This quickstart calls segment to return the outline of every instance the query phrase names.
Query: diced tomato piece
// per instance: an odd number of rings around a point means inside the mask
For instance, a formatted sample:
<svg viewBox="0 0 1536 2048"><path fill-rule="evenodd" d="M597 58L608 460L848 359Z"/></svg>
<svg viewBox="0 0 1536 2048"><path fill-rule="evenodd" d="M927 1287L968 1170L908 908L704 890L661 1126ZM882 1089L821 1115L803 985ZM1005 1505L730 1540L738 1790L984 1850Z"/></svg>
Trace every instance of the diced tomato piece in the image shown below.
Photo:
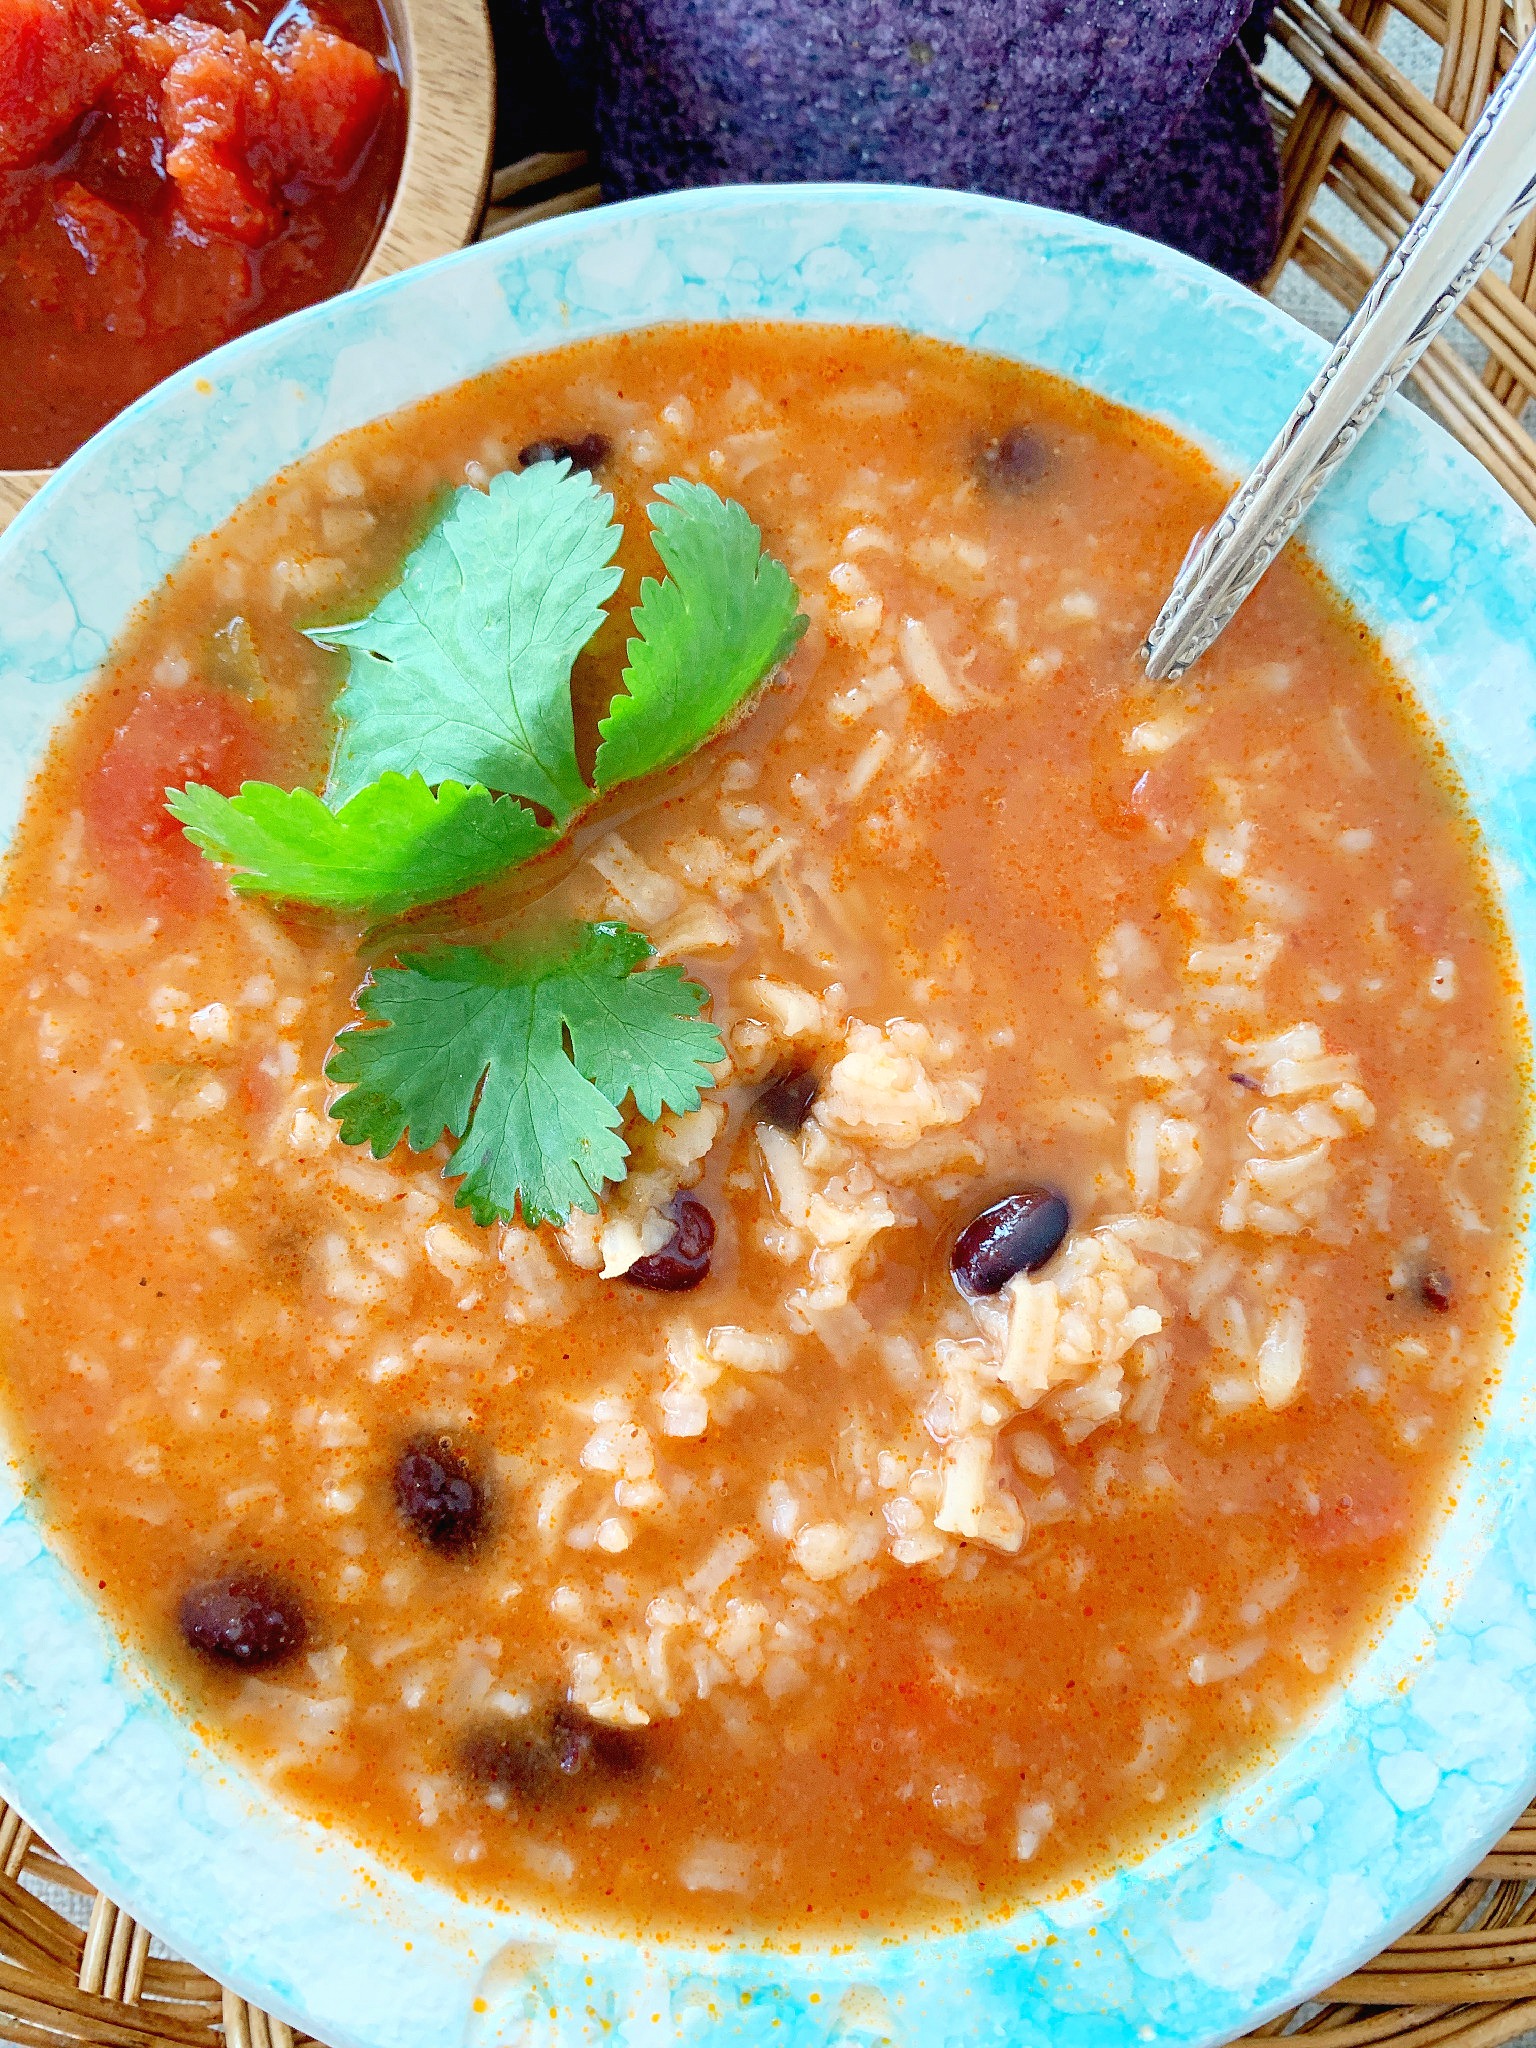
<svg viewBox="0 0 1536 2048"><path fill-rule="evenodd" d="M207 25L178 15L168 16L157 8L151 7L145 10L148 17L133 39L133 59L138 78L153 83L157 109L159 83L179 57L202 41L207 33Z"/></svg>
<svg viewBox="0 0 1536 2048"><path fill-rule="evenodd" d="M103 96L124 68L130 31L141 17L131 0L0 0L0 168L18 168L41 160L50 145Z"/></svg>
<svg viewBox="0 0 1536 2048"><path fill-rule="evenodd" d="M214 872L190 844L166 808L166 791L195 781L229 794L258 771L260 747L252 722L231 699L196 694L159 696L145 693L119 727L85 786L85 812L89 839L96 856L145 895L190 911L208 902L216 887Z"/></svg>
<svg viewBox="0 0 1536 2048"><path fill-rule="evenodd" d="M78 176L89 188L107 188L116 204L129 206L153 217L159 210L164 196L163 139L160 128L158 80L144 84L132 70L127 70L99 106L104 119L87 135L73 161Z"/></svg>
<svg viewBox="0 0 1536 2048"><path fill-rule="evenodd" d="M139 339L145 334L145 235L127 215L74 181L62 187L56 200L56 215L72 246L84 261L91 276L99 278L110 297L111 309L104 319L107 330L126 339Z"/></svg>
<svg viewBox="0 0 1536 2048"><path fill-rule="evenodd" d="M276 233L280 222L275 209L261 198L241 166L199 140L178 145L167 157L167 166L176 182L187 221L199 230L228 237L249 247L259 247Z"/></svg>
<svg viewBox="0 0 1536 2048"><path fill-rule="evenodd" d="M209 29L177 56L164 76L161 102L164 131L170 147L165 166L176 183L187 218L198 229L256 246L269 239L280 225L279 214L257 182L256 165L268 152L267 139L276 126L279 85L276 66L268 52L242 35Z"/></svg>
<svg viewBox="0 0 1536 2048"><path fill-rule="evenodd" d="M274 52L238 32L199 28L165 70L161 98L163 126L170 149L166 166L178 186L186 217L196 228L256 246L271 238L282 222L274 197L291 180L316 185L335 184L347 175L377 121L389 89L388 77L368 51L310 25ZM156 29L145 40L158 52L172 29Z"/></svg>
<svg viewBox="0 0 1536 2048"><path fill-rule="evenodd" d="M349 173L378 119L389 89L389 78L370 53L336 35L309 25L282 49L280 62L286 77L280 99L280 150L283 182L296 178L311 184L335 184Z"/></svg>
<svg viewBox="0 0 1536 2048"><path fill-rule="evenodd" d="M160 111L161 77L176 53L174 49L156 50L165 39L147 24L140 23L128 39L124 67L98 105L104 119L89 129L74 160L75 175L90 189L103 192L117 203L154 215L160 212L165 195L164 148Z"/></svg>

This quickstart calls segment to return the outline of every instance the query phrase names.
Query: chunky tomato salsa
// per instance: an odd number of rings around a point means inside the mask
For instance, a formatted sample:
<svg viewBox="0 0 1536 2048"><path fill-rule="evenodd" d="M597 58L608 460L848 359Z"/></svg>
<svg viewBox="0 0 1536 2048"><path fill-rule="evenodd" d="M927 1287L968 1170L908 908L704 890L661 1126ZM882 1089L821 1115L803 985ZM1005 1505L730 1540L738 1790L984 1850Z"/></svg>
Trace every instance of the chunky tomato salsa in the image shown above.
<svg viewBox="0 0 1536 2048"><path fill-rule="evenodd" d="M52 466L149 385L237 333L343 288L355 278L375 238L399 175L405 107L386 22L374 0L326 0L322 8L260 0L0 0L0 380L8 396L0 418L0 468Z"/></svg>

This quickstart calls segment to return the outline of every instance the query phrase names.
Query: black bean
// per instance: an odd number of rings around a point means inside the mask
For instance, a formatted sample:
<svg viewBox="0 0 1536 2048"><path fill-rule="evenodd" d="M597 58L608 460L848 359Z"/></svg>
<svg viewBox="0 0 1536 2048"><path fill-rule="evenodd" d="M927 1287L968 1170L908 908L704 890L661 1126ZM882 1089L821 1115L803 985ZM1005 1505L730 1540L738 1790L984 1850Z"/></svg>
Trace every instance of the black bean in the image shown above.
<svg viewBox="0 0 1536 2048"><path fill-rule="evenodd" d="M409 1446L400 1456L394 1474L395 1497L401 1516L416 1534L437 1549L451 1549L472 1541L479 1533L483 1520L484 1504L482 1492L462 1457L447 1440L422 1439Z"/></svg>
<svg viewBox="0 0 1536 2048"><path fill-rule="evenodd" d="M525 445L518 453L519 467L525 469L539 463L569 460L573 471L595 471L610 453L611 444L603 434L593 431L572 439L539 439Z"/></svg>
<svg viewBox="0 0 1536 2048"><path fill-rule="evenodd" d="M1238 1071L1233 1071L1227 1076L1230 1081L1249 1092L1262 1092L1261 1083L1253 1077Z"/></svg>
<svg viewBox="0 0 1536 2048"><path fill-rule="evenodd" d="M596 1771L618 1776L632 1775L640 1768L644 1752L641 1738L634 1730L617 1728L597 1721L577 1707L563 1702L554 1712L551 1729L551 1750L557 1770L565 1778Z"/></svg>
<svg viewBox="0 0 1536 2048"><path fill-rule="evenodd" d="M689 1194L678 1194L669 1208L675 1224L672 1236L659 1250L636 1261L623 1277L636 1286L656 1291L675 1292L692 1290L709 1276L716 1228L709 1208Z"/></svg>
<svg viewBox="0 0 1536 2048"><path fill-rule="evenodd" d="M1450 1276L1441 1268L1429 1268L1424 1271L1419 1282L1419 1294L1424 1305L1436 1313L1445 1314L1453 1307L1454 1291Z"/></svg>
<svg viewBox="0 0 1536 2048"><path fill-rule="evenodd" d="M1069 1229L1070 1215L1067 1203L1059 1193L1043 1187L1030 1187L1004 1198L983 1211L957 1237L950 1256L951 1272L961 1291L969 1296L994 1295L1016 1274L1038 1270L1053 1256Z"/></svg>
<svg viewBox="0 0 1536 2048"><path fill-rule="evenodd" d="M754 1117L792 1135L802 1128L819 1088L818 1076L808 1069L784 1073L768 1083L755 1098L752 1112Z"/></svg>
<svg viewBox="0 0 1536 2048"><path fill-rule="evenodd" d="M1048 478L1056 466L1055 452L1046 438L1037 428L1029 425L1017 425L981 444L975 462L976 473L983 483L1005 495L1019 495L1038 486Z"/></svg>
<svg viewBox="0 0 1536 2048"><path fill-rule="evenodd" d="M483 1787L534 1798L557 1793L576 1780L631 1777L640 1769L644 1756L643 1740L633 1731L614 1728L596 1721L579 1708L563 1702L552 1711L510 1727L482 1728L471 1735L463 1746L462 1759L467 1776Z"/></svg>
<svg viewBox="0 0 1536 2048"><path fill-rule="evenodd" d="M294 1596L261 1578L232 1577L202 1582L186 1590L180 1605L179 1622L187 1643L204 1654L246 1669L270 1665L297 1653L306 1641L307 1629L303 1612Z"/></svg>

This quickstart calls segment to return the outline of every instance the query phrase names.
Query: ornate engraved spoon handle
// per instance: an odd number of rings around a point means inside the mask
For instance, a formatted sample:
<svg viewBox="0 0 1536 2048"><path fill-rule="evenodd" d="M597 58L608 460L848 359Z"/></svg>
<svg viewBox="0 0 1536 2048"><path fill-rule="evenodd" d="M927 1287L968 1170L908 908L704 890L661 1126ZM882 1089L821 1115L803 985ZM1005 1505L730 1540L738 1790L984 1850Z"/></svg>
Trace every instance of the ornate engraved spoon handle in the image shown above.
<svg viewBox="0 0 1536 2048"><path fill-rule="evenodd" d="M1328 479L1536 200L1536 34L1524 45L1431 197L1343 331L1331 355L1270 447L1211 528L1197 536L1141 651L1149 678L1181 676L1226 627Z"/></svg>

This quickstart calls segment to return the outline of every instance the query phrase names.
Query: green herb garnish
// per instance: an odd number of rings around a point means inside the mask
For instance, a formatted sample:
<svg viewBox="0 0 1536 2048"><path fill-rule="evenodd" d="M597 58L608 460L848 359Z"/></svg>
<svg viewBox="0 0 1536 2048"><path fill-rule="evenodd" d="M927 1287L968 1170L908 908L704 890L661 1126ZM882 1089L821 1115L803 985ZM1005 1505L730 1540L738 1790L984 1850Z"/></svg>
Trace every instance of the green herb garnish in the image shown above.
<svg viewBox="0 0 1536 2048"><path fill-rule="evenodd" d="M530 800L563 824L590 796L577 766L570 685L573 662L604 620L603 605L618 587L622 571L612 564L622 530L611 522L614 501L584 472L572 474L566 462L497 475L486 492L462 487L445 518L406 559L399 584L361 622L312 630L310 639L350 653L348 680L334 707L340 723L326 794L332 804L345 802L385 770L419 774L431 785L450 778Z"/></svg>
<svg viewBox="0 0 1536 2048"><path fill-rule="evenodd" d="M644 936L621 925L598 924L521 948L448 947L375 972L356 997L364 1022L339 1034L325 1073L347 1089L331 1107L345 1143L369 1145L382 1158L404 1138L418 1152L435 1145L446 1131L459 1141L444 1173L463 1177L455 1199L482 1224L511 1219L520 1202L524 1223L563 1222L572 1207L592 1212L604 1181L624 1178L628 1149L618 1132L626 1096L646 1119L695 1109L723 1050L718 1032L698 1015L708 995L673 966L636 973L653 952Z"/></svg>
<svg viewBox="0 0 1536 2048"><path fill-rule="evenodd" d="M236 886L322 907L383 915L455 896L552 844L521 800L543 807L562 829L594 798L577 767L570 681L575 658L604 621L603 602L619 584L612 498L563 461L493 478L489 493L460 489L446 517L406 559L400 581L365 620L310 631L316 643L349 651L349 674L335 706L340 726L323 803L338 819L393 841L363 854L357 831L328 831L312 794L248 782L235 799L195 784L171 796L171 809L210 858L237 869ZM715 732L798 642L806 626L788 570L761 551L761 535L743 508L702 485L676 479L662 486L651 519L667 580L643 579L623 685L601 725L595 777L599 792L675 763ZM419 788L464 787L453 824L382 790L387 777L420 777ZM494 821L483 809L487 790L502 800ZM492 841L505 845L506 858L490 862ZM378 796L366 814L355 809L372 791Z"/></svg>
<svg viewBox="0 0 1536 2048"><path fill-rule="evenodd" d="M761 534L739 503L721 500L708 486L674 479L657 490L661 503L651 508L655 549L668 573L666 581L642 580L640 603L631 614L638 636L629 641L623 681L628 694L615 697L599 729L602 736L595 763L595 779L601 791L678 762L735 713L759 681L794 650L808 623L798 611L798 589L783 564L761 552Z"/></svg>
<svg viewBox="0 0 1536 2048"><path fill-rule="evenodd" d="M465 893L553 845L594 797L577 766L571 673L620 580L612 498L564 461L497 476L487 492L459 490L445 517L405 561L399 582L364 620L311 630L313 641L349 653L348 677L335 705L339 727L324 795L248 781L233 799L198 784L168 794L170 810L205 856L235 870L235 889L378 919ZM618 1133L627 1100L642 1118L694 1109L724 1048L701 1012L708 993L672 967L638 972L653 954L646 937L619 925L588 925L556 942L443 947L376 970L355 998L364 1022L340 1032L325 1072L345 1089L330 1108L345 1140L384 1156L403 1140L423 1151L450 1133L458 1145L446 1169L475 1220L562 1221L573 1206L591 1211L604 1182L623 1179L629 1150ZM742 507L697 484L673 478L650 511L664 579L643 579L623 683L600 727L594 777L597 793L678 762L733 716L806 630L795 585Z"/></svg>
<svg viewBox="0 0 1536 2048"><path fill-rule="evenodd" d="M234 799L195 784L171 795L167 806L191 841L211 859L237 869L232 886L242 893L278 896L338 911L366 911L377 918L460 894L548 847L560 835L512 797L492 798L484 788L448 780L431 790L421 775L388 771L333 811L309 790L284 791L266 783L248 782Z"/></svg>

